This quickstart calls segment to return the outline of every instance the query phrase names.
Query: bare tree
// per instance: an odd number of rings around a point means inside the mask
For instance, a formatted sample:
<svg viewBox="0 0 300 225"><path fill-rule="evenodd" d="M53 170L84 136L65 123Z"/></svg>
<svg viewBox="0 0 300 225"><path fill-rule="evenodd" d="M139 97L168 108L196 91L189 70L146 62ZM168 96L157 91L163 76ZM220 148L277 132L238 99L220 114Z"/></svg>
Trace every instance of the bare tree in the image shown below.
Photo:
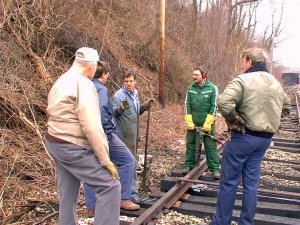
<svg viewBox="0 0 300 225"><path fill-rule="evenodd" d="M193 0L193 15L192 13L193 17L193 31L195 31L197 27L197 26L198 11L197 0Z"/></svg>
<svg viewBox="0 0 300 225"><path fill-rule="evenodd" d="M246 17L248 17L248 21L247 25L246 30L250 30L250 29L253 25L251 22L253 13L256 9L257 5L252 3L258 3L259 0L243 0L237 1L229 0L225 0L225 4L228 12L227 13L227 27L228 41L235 31L238 31L239 34L241 30L245 25L245 21ZM244 6L248 4L249 5L248 9L248 13L244 10Z"/></svg>

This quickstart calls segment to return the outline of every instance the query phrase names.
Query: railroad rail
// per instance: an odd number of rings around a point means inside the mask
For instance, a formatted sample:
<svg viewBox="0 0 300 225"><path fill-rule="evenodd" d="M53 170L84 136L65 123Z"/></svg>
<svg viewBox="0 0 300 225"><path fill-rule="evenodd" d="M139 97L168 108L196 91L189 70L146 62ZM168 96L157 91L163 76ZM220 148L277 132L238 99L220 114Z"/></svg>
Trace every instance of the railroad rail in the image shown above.
<svg viewBox="0 0 300 225"><path fill-rule="evenodd" d="M150 224L155 224L155 220L159 218L162 214L161 214L164 210L169 209L172 207L175 202L177 202L180 197L187 191L190 186L191 185L187 182L181 182L183 183L178 183L173 187L148 209L135 220L132 224L133 225L147 224L152 225ZM191 170L188 174L184 176L184 178L189 179L197 179L203 173L207 170L206 158L202 159L199 166ZM219 154L223 153L222 152L222 147L220 144L218 150Z"/></svg>
<svg viewBox="0 0 300 225"><path fill-rule="evenodd" d="M198 167L191 170L188 174L184 174L181 169L174 169L170 177L166 177L161 180L161 192L157 193L153 193L145 200L140 204L144 209L137 212L130 212L128 216L138 216L131 225L149 225L156 224L157 220L165 213L172 209L185 214L199 216L212 216L215 211L216 200L219 184L213 177L209 176L204 172L207 170L206 159L207 158L203 157ZM300 224L300 176L291 174L278 173L263 167L262 170L260 187L258 190L258 205L255 220L255 225L282 224L280 225ZM292 138L286 137L275 136L271 145L268 151L272 153L288 154L293 155L298 154L300 150L299 129L300 119L299 106L299 102L296 89L287 90L291 99L292 109L292 113L287 119L283 119L281 128L282 132L295 134ZM300 160L286 160L282 158L272 158L272 154L267 154L263 160L263 164L274 163L300 172ZM239 187L235 204L235 209L233 213L233 219L238 219L241 206L242 187ZM272 181L277 179L292 182L292 185L273 184ZM221 145L218 146L219 155L221 156L223 150ZM267 177L271 179L263 179Z"/></svg>

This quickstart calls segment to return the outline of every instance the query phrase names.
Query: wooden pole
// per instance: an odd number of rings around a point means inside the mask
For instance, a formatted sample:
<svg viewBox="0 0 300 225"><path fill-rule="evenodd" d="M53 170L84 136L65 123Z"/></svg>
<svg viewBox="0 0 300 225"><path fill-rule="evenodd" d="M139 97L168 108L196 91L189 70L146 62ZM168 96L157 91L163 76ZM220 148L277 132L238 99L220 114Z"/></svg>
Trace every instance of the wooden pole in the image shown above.
<svg viewBox="0 0 300 225"><path fill-rule="evenodd" d="M149 105L147 121L146 132L145 146L144 159L144 164L142 176L142 188L144 191L148 191L147 184L147 164L148 148L149 131L150 119L150 113L152 105L152 102L150 102Z"/></svg>
<svg viewBox="0 0 300 225"><path fill-rule="evenodd" d="M160 56L159 75L159 101L162 106L165 107L165 0L160 0Z"/></svg>

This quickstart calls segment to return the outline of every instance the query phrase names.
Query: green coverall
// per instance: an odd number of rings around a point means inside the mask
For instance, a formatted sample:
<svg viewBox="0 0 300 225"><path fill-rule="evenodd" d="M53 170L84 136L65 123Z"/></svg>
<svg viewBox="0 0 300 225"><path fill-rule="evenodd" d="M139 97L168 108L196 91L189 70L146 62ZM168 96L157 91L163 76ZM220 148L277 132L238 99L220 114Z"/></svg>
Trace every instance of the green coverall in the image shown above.
<svg viewBox="0 0 300 225"><path fill-rule="evenodd" d="M185 114L191 114L194 122L195 126L203 126L207 115L208 114L215 116L216 112L216 100L218 93L218 88L212 83L207 78L205 84L201 87L196 83L189 86L187 90L185 102ZM204 137L203 140L207 161L208 167L211 172L220 172L219 164L219 160L217 150L217 144L215 140L212 140L208 137ZM186 141L186 157L184 165L186 168L191 169L195 167L195 146L196 130L187 130ZM215 135L215 122L212 126L212 131L211 135Z"/></svg>

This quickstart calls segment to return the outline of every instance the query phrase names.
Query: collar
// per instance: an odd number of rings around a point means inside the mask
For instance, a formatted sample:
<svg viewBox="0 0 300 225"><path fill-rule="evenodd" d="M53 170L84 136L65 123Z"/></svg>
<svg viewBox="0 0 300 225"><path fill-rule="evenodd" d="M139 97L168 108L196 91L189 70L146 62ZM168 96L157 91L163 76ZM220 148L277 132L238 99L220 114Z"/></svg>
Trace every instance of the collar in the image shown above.
<svg viewBox="0 0 300 225"><path fill-rule="evenodd" d="M209 82L207 78L206 78L204 83L205 84L201 85L197 82L194 83L195 86L200 88L201 89L209 83L207 82Z"/></svg>
<svg viewBox="0 0 300 225"><path fill-rule="evenodd" d="M134 88L133 92L131 92L125 88L124 84L122 87L123 91L129 95L130 96L136 96L137 94L137 90L135 89Z"/></svg>
<svg viewBox="0 0 300 225"><path fill-rule="evenodd" d="M92 81L102 85L105 86L99 79L95 78L93 78Z"/></svg>
<svg viewBox="0 0 300 225"><path fill-rule="evenodd" d="M257 63L255 64L243 73L249 73L253 72L262 71L268 72L267 68L265 63Z"/></svg>

